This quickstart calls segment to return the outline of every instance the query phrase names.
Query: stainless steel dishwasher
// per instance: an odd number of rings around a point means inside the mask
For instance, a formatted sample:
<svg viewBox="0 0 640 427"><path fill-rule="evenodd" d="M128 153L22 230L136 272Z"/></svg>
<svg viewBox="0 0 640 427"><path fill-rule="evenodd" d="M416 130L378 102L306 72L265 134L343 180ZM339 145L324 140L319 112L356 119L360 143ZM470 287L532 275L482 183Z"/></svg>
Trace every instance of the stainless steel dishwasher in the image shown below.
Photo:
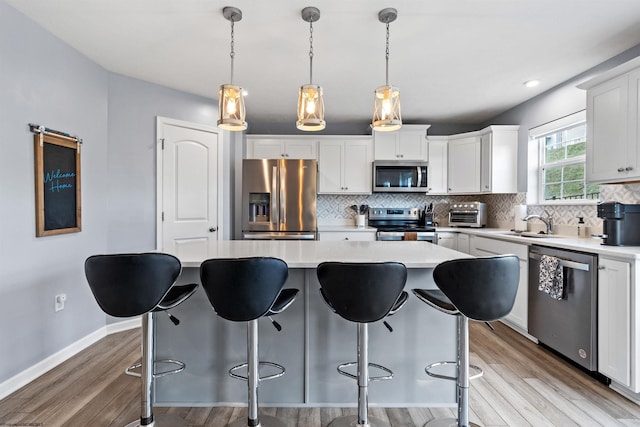
<svg viewBox="0 0 640 427"><path fill-rule="evenodd" d="M529 247L528 332L542 343L590 371L597 371L597 255L534 245ZM546 293L538 289L540 270L540 259L543 254L558 258L563 271L563 280L564 290L562 299L556 300Z"/></svg>

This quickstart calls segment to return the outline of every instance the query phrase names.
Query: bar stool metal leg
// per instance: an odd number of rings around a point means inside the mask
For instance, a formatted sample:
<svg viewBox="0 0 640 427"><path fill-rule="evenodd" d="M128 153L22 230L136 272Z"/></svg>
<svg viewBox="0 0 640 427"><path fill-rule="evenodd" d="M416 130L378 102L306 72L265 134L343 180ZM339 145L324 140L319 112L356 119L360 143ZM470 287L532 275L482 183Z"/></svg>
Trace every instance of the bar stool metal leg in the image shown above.
<svg viewBox="0 0 640 427"><path fill-rule="evenodd" d="M154 416L152 409L154 398L154 363L153 356L155 352L155 317L156 313L150 311L142 316L141 372L140 376L142 389L141 396L141 410L140 419L126 425L125 427L186 427L187 425L184 420L176 416L165 414Z"/></svg>
<svg viewBox="0 0 640 427"><path fill-rule="evenodd" d="M264 415L260 417L258 413L258 388L260 380L259 373L258 338L258 320L255 319L247 322L247 371L248 391L248 415L247 419L238 419L230 423L228 427L286 427L284 422L275 417Z"/></svg>
<svg viewBox="0 0 640 427"><path fill-rule="evenodd" d="M368 385L370 380L369 373L368 340L368 323L357 323L357 370L358 394L358 416L347 416L339 417L330 422L329 427L391 427L388 423L376 418L372 418L368 417ZM391 376L373 378L372 380L379 379L387 379ZM386 368L374 364L375 367L386 370ZM349 363L340 366L347 366L351 363Z"/></svg>
<svg viewBox="0 0 640 427"><path fill-rule="evenodd" d="M457 315L458 337L457 348L458 346L456 391L457 395L457 419L453 418L435 419L426 423L424 427L451 427L455 426L462 427L479 427L477 424L469 422L469 403L468 396L470 375L469 352L469 338L468 317L461 315Z"/></svg>

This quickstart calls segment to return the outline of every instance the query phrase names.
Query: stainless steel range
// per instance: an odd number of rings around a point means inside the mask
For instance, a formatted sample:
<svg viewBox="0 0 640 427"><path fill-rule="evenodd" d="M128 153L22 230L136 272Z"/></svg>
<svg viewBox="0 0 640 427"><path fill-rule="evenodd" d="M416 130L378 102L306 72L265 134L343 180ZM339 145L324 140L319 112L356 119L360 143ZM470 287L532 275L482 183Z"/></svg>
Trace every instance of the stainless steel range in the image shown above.
<svg viewBox="0 0 640 427"><path fill-rule="evenodd" d="M437 236L436 231L432 224L430 212L425 214L420 208L370 208L368 212L368 219L369 226L377 228L377 240L385 241L400 240L413 240L426 241L437 245Z"/></svg>

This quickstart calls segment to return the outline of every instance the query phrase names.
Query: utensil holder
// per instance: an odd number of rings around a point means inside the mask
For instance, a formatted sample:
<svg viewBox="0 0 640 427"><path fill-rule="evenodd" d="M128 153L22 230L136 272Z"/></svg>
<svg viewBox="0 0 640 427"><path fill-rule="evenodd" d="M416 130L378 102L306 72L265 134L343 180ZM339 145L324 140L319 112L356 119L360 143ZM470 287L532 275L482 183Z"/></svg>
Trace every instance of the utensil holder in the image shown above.
<svg viewBox="0 0 640 427"><path fill-rule="evenodd" d="M355 216L355 224L357 228L365 228L365 215L361 214L359 214Z"/></svg>

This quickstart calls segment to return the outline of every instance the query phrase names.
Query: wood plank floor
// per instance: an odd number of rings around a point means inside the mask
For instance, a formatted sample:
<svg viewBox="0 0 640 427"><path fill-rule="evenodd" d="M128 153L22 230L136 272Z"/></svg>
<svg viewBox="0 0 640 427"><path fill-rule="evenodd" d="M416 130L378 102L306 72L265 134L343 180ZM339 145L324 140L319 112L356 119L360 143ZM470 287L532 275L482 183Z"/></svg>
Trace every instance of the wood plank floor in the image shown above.
<svg viewBox="0 0 640 427"><path fill-rule="evenodd" d="M618 426L640 425L640 407L500 323L495 323L495 332L480 324L471 322L471 361L485 369L485 376L473 381L470 396L472 421L484 426ZM110 335L6 398L0 401L0 426L32 426L120 427L139 417L139 379L123 375L123 368L139 359L139 330L133 330ZM263 408L262 413L279 417L290 427L325 427L336 416L356 413L355 408ZM221 427L231 420L246 416L246 408L219 407L215 408L189 407L155 408L155 414L167 413L182 417L193 427ZM430 419L455 415L449 408L370 408L370 415L388 422L394 427L421 426Z"/></svg>

